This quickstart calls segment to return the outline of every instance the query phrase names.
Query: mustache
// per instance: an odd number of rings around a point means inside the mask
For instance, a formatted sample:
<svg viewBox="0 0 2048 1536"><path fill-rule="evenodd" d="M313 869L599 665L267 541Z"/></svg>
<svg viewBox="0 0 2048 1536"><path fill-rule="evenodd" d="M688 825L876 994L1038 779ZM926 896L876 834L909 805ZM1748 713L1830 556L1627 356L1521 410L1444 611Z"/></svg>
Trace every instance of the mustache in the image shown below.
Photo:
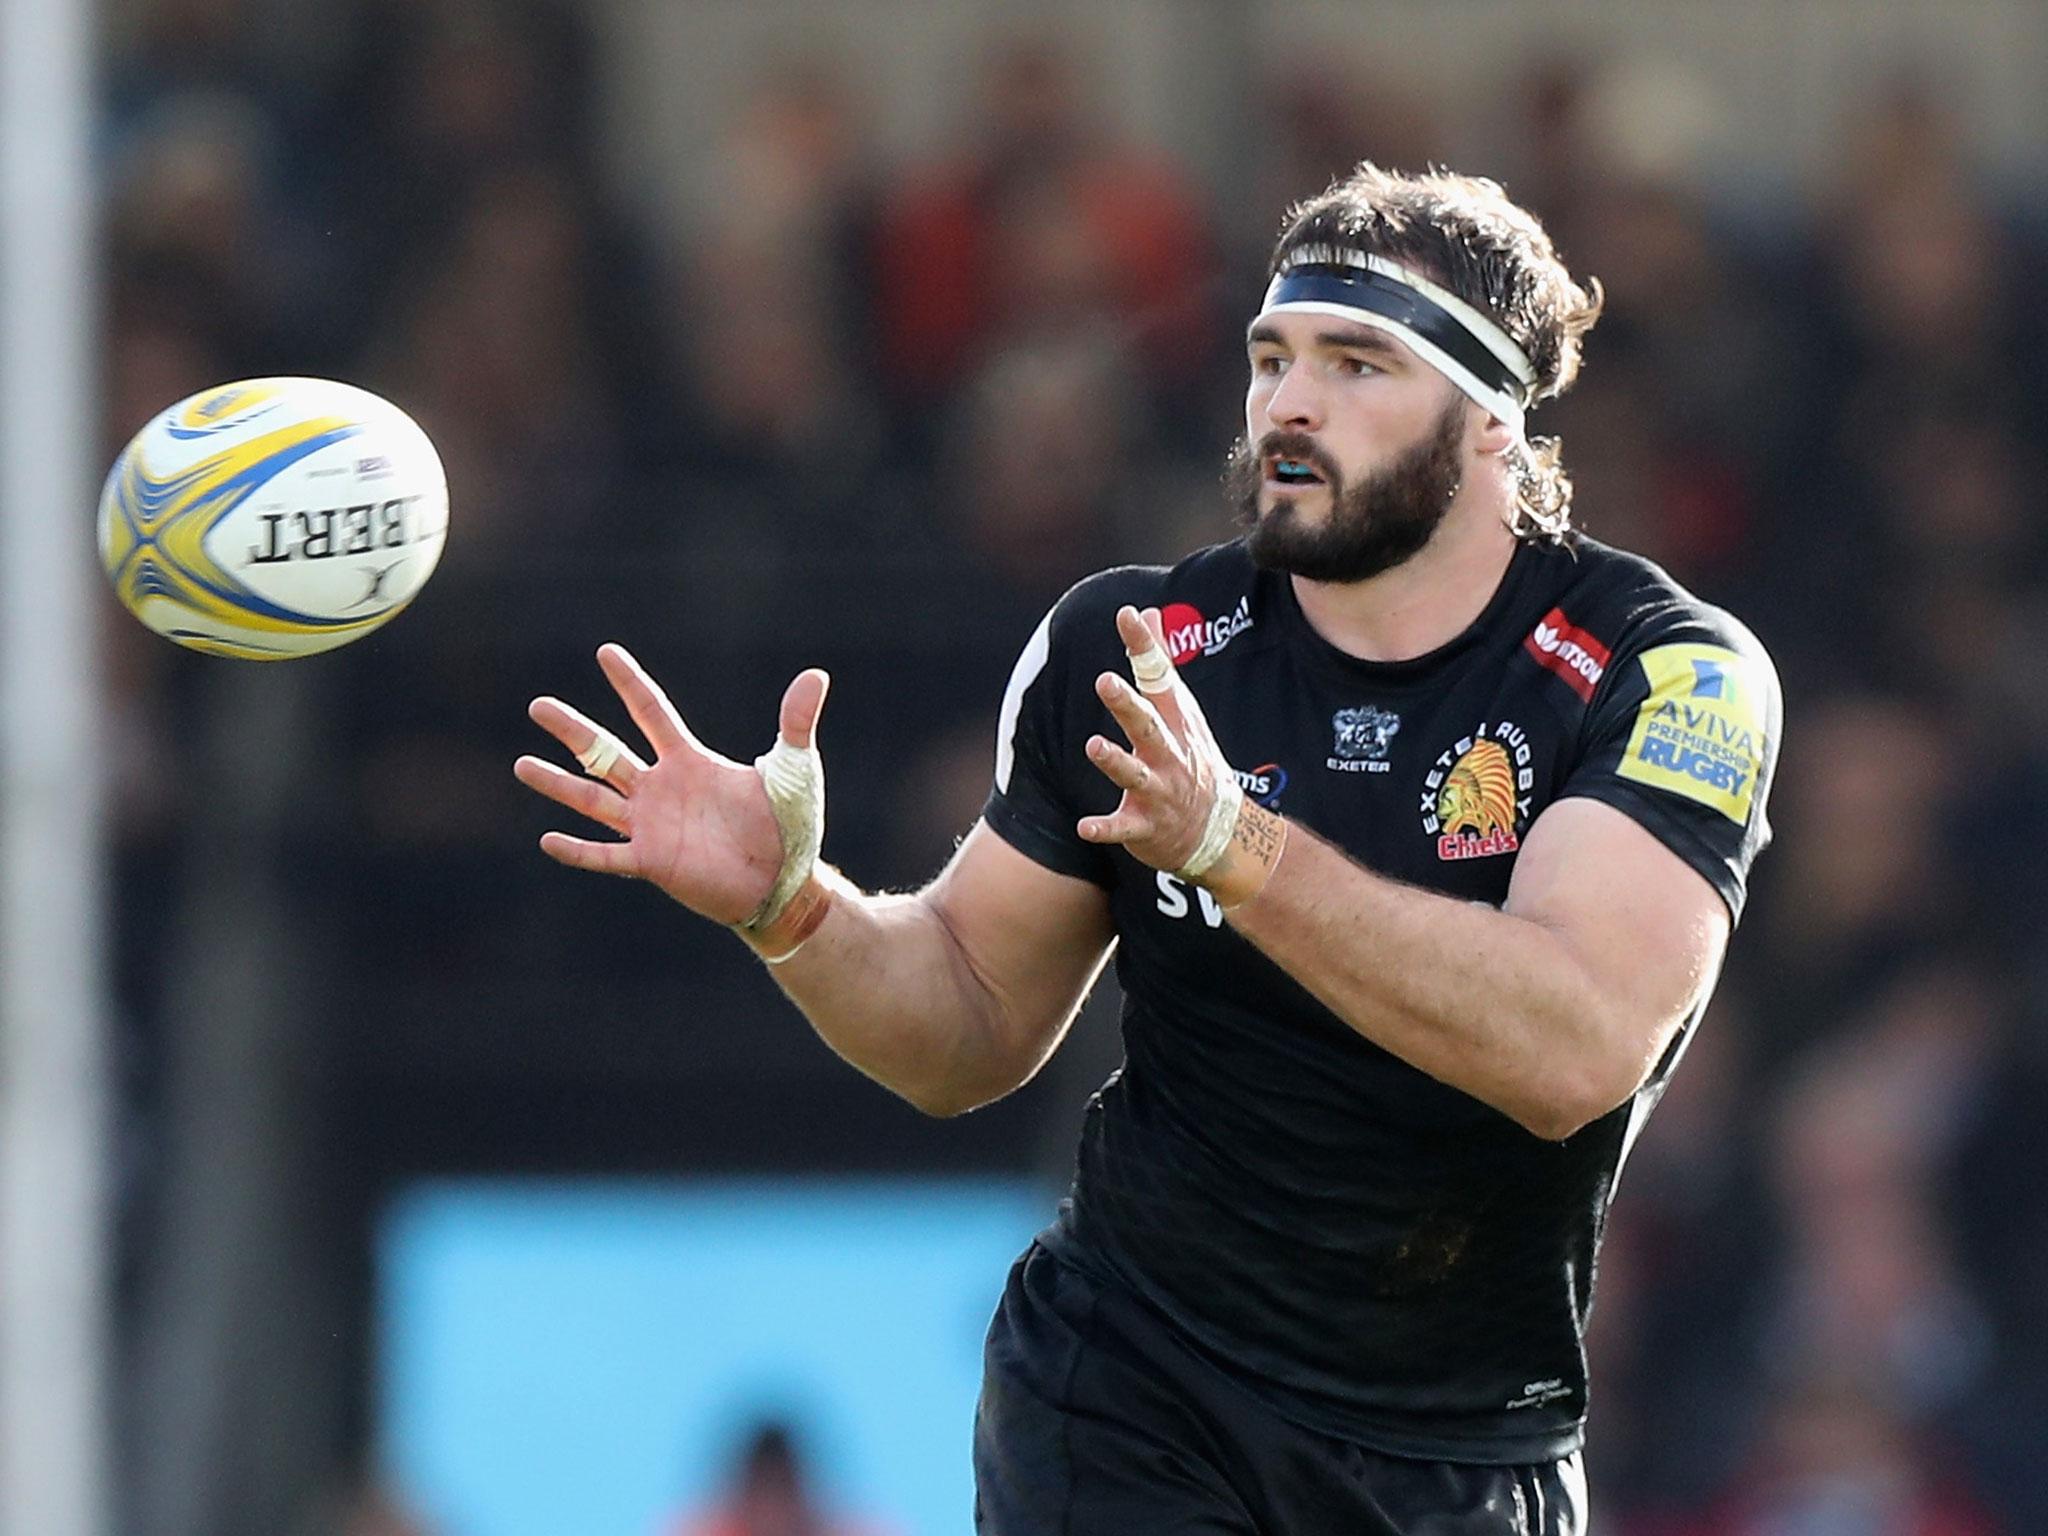
<svg viewBox="0 0 2048 1536"><path fill-rule="evenodd" d="M1292 459L1308 465L1317 471L1327 483L1333 486L1341 481L1341 471L1323 452L1315 440L1304 434L1284 431L1273 431L1261 438L1250 456L1255 464L1262 465L1271 457Z"/></svg>

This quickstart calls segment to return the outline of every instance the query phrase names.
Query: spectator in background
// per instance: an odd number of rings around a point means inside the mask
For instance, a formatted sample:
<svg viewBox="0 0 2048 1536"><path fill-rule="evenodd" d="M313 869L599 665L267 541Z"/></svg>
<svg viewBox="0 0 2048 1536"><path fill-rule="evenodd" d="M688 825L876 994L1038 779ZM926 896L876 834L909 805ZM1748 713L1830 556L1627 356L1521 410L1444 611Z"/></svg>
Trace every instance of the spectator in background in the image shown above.
<svg viewBox="0 0 2048 1536"><path fill-rule="evenodd" d="M699 202L704 220L694 238L687 276L694 320L712 323L735 298L748 310L769 307L770 300L809 307L809 343L865 388L875 382L872 357L873 243L877 193L869 117L856 91L835 65L818 58L789 58L762 75L707 162L709 174ZM744 424L744 413L726 425Z"/></svg>
<svg viewBox="0 0 2048 1536"><path fill-rule="evenodd" d="M590 127L591 66L584 19L566 5L540 0L353 0L356 24L347 33L351 46L316 123L336 225L355 262L350 281L357 300L379 309L388 289L415 284L466 213L473 190L497 173L539 164L557 168L577 187L599 183Z"/></svg>
<svg viewBox="0 0 2048 1536"><path fill-rule="evenodd" d="M1986 1092L2005 1031L1997 980L1938 950L1926 959L1896 970L1894 979L1797 1068L1776 1103L1770 1167L1784 1247L1763 1346L1769 1367L1828 1377L1859 1370L1909 1424L1934 1422L1979 1382L1990 1358L1984 1317L1958 1274L1945 1213L1936 1205L1936 1183Z"/></svg>
<svg viewBox="0 0 2048 1536"><path fill-rule="evenodd" d="M437 1532L406 1504L391 1487L372 1478L365 1478L322 1503L301 1525L296 1525L287 1536L438 1536Z"/></svg>
<svg viewBox="0 0 2048 1536"><path fill-rule="evenodd" d="M104 92L103 124L118 133L137 102L191 89L222 89L243 93L255 93L276 62L258 48L262 30L253 24L249 0L139 0L109 24L109 64Z"/></svg>
<svg viewBox="0 0 2048 1536"><path fill-rule="evenodd" d="M887 202L878 235L878 340L893 395L913 412L958 385L991 350L1042 329L1084 324L1130 343L1149 387L1165 398L1200 377L1216 345L1210 226L1178 168L1159 156L1115 142L1098 123L1076 64L1057 40L1048 35L1000 42L988 54L976 99L982 116L965 134L965 152L912 175Z"/></svg>
<svg viewBox="0 0 2048 1536"><path fill-rule="evenodd" d="M2001 1037L1987 1057L1979 1092L1961 1121L1932 1195L1952 1234L1957 1268L1989 1327L1988 1359L1983 1377L1949 1415L1957 1441L1966 1449L1986 1497L2014 1534L2048 1530L2048 1490L2039 1474L2048 1423L2048 1330L2042 1324L2048 1293L2048 1098L2048 1012L2041 986L2038 905L2030 909L2035 928L2027 949L2016 949L2008 935L1987 931L1971 953L1982 972L2008 978L2016 995L2004 1013ZM2031 950L2031 965L2013 966L2012 957Z"/></svg>
<svg viewBox="0 0 2048 1536"><path fill-rule="evenodd" d="M1726 1498L1703 1518L1632 1530L1629 1536L2007 1536L1957 1474L1940 1447L1908 1429L1884 1391L1850 1373L1815 1375L1792 1384L1772 1401L1767 1431L1752 1461L1734 1481Z"/></svg>
<svg viewBox="0 0 2048 1536"><path fill-rule="evenodd" d="M1687 1048L1683 1065L1620 1175L1628 1196L1620 1199L1603 1248L1599 1300L1589 1337L1593 1373L1603 1383L1593 1406L1595 1506L1629 1536L1649 1513L1699 1507L1733 1470L1731 1455L1745 1441L1753 1411L1752 1360L1743 1343L1756 1329L1755 1266L1773 1234L1751 1147L1757 1113L1748 1096L1757 1012L1740 987L1724 983Z"/></svg>
<svg viewBox="0 0 2048 1536"><path fill-rule="evenodd" d="M665 498L673 503L679 566L733 572L731 622L757 622L773 605L769 593L795 579L787 565L823 554L835 562L870 556L889 542L890 525L877 484L887 451L871 337L870 245L873 214L868 124L851 90L828 65L798 59L764 74L710 159L703 220L680 255L670 324L663 329L681 394L684 431L664 455L676 478Z"/></svg>
<svg viewBox="0 0 2048 1536"><path fill-rule="evenodd" d="M1878 97L1867 115L1849 125L1838 194L1822 218L1823 250L1841 302L1852 368L1859 384L1937 389L1957 383L1995 388L2021 380L2043 321L2014 302L2020 259L1978 172L1962 153L1957 123L1920 91L1905 83Z"/></svg>
<svg viewBox="0 0 2048 1536"><path fill-rule="evenodd" d="M1541 75L1525 107L1537 127L1527 152L1540 181L1560 198L1565 222L1560 242L1606 283L1608 346L1575 395L1560 403L1557 429L1566 440L1591 444L1582 512L1589 532L1641 549L1718 601L1751 602L1750 569L1767 478L1789 459L1809 451L1810 420L1787 404L1808 396L1811 361L1782 312L1781 292L1762 262L1715 226L1704 191L1722 127L1722 107L1703 79L1688 69L1644 60L1606 63L1576 78ZM1779 381L1771 391L1754 387L1760 377Z"/></svg>
<svg viewBox="0 0 2048 1536"><path fill-rule="evenodd" d="M1258 191L1245 195L1242 208L1220 210L1226 218L1241 217L1316 195L1365 155L1379 163L1418 166L1446 159L1447 143L1426 96L1391 76L1381 61L1319 50L1316 58L1287 57L1284 69L1266 71L1258 84L1265 125L1257 146L1263 151ZM1255 275L1272 231L1261 213L1255 227L1231 229L1232 242L1249 241L1248 261Z"/></svg>
<svg viewBox="0 0 2048 1536"><path fill-rule="evenodd" d="M624 454L628 431L620 365L602 321L601 254L593 247L590 202L565 167L536 164L488 174L459 197L447 235L420 271L418 284L398 294L364 360L367 380L404 403L437 443L466 519L488 519L494 536L470 543L467 557L540 569L591 548L580 540L600 528L612 548L635 541Z"/></svg>
<svg viewBox="0 0 2048 1536"><path fill-rule="evenodd" d="M109 162L110 305L116 320L185 328L222 359L230 378L313 369L316 363L332 361L320 350L318 265L300 259L302 242L292 231L276 177L285 147L278 124L250 100L232 93L166 95L133 123Z"/></svg>
<svg viewBox="0 0 2048 1536"><path fill-rule="evenodd" d="M1757 1067L1766 1074L1841 1029L1897 962L1968 928L1972 918L1944 837L1950 808L1963 791L1966 766L1950 748L1947 721L1932 711L1896 698L1856 694L1819 699L1802 713L1802 751L1788 755L1780 792L1783 832L1767 890L1772 919L1739 965L1758 1008Z"/></svg>
<svg viewBox="0 0 2048 1536"><path fill-rule="evenodd" d="M1939 642L1943 627L1913 623L1905 651L1896 644L1899 613L1936 592L1972 611L2021 580L2039 590L2039 535L2028 528L2029 558L1994 571L1984 562L1961 583L1951 579L1958 559L1967 560L2010 535L1990 528L1981 463L1964 460L1954 487L1938 439L1967 422L1966 436L1989 439L2023 479L2039 458L2015 412L2030 358L2038 356L2043 318L2018 300L2025 261L1959 146L1955 125L1912 88L1900 87L1847 128L1838 177L1815 219L1807 344L1821 365L1805 395L1808 451L1781 471L1781 508L1761 552L1790 628L1785 644L1795 666L1833 684L1899 683L1882 669ZM1847 649L1836 637L1875 629L1893 643Z"/></svg>
<svg viewBox="0 0 2048 1536"><path fill-rule="evenodd" d="M776 1420L759 1425L746 1441L727 1492L714 1509L678 1521L668 1529L668 1536L889 1536L884 1528L853 1522L833 1514L816 1499L790 1427Z"/></svg>

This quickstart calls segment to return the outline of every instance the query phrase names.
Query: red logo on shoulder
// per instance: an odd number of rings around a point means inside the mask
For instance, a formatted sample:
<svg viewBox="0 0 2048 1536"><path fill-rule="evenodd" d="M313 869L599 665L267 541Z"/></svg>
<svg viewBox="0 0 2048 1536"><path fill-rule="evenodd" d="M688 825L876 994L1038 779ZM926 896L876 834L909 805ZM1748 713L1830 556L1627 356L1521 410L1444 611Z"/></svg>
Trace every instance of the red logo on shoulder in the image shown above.
<svg viewBox="0 0 2048 1536"><path fill-rule="evenodd" d="M1589 704L1611 658L1610 649L1590 633L1571 624L1561 608L1553 607L1525 640L1525 649L1539 664L1557 674Z"/></svg>

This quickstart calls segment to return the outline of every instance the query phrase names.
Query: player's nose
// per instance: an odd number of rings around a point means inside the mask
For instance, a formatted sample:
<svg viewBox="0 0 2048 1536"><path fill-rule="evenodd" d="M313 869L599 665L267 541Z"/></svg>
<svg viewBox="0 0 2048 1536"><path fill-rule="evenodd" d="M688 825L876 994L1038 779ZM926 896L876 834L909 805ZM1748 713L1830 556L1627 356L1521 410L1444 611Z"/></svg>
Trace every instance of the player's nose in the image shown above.
<svg viewBox="0 0 2048 1536"><path fill-rule="evenodd" d="M1315 431L1323 425L1323 409L1319 392L1307 368L1296 367L1285 371L1265 403L1265 412L1273 426L1282 430Z"/></svg>

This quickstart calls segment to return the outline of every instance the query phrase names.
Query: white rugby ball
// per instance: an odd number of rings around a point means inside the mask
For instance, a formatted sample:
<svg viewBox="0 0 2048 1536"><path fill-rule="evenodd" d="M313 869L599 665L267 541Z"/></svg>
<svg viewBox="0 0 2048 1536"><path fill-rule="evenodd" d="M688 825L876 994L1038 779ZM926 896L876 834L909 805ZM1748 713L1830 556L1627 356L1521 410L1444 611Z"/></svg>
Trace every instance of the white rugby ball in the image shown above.
<svg viewBox="0 0 2048 1536"><path fill-rule="evenodd" d="M435 568L445 541L448 505L444 470L429 438L407 414L375 394L335 380L265 377L198 392L154 417L113 464L97 510L99 552L120 601L150 629L194 650L247 659L284 660L332 649L377 629L409 604Z"/></svg>

